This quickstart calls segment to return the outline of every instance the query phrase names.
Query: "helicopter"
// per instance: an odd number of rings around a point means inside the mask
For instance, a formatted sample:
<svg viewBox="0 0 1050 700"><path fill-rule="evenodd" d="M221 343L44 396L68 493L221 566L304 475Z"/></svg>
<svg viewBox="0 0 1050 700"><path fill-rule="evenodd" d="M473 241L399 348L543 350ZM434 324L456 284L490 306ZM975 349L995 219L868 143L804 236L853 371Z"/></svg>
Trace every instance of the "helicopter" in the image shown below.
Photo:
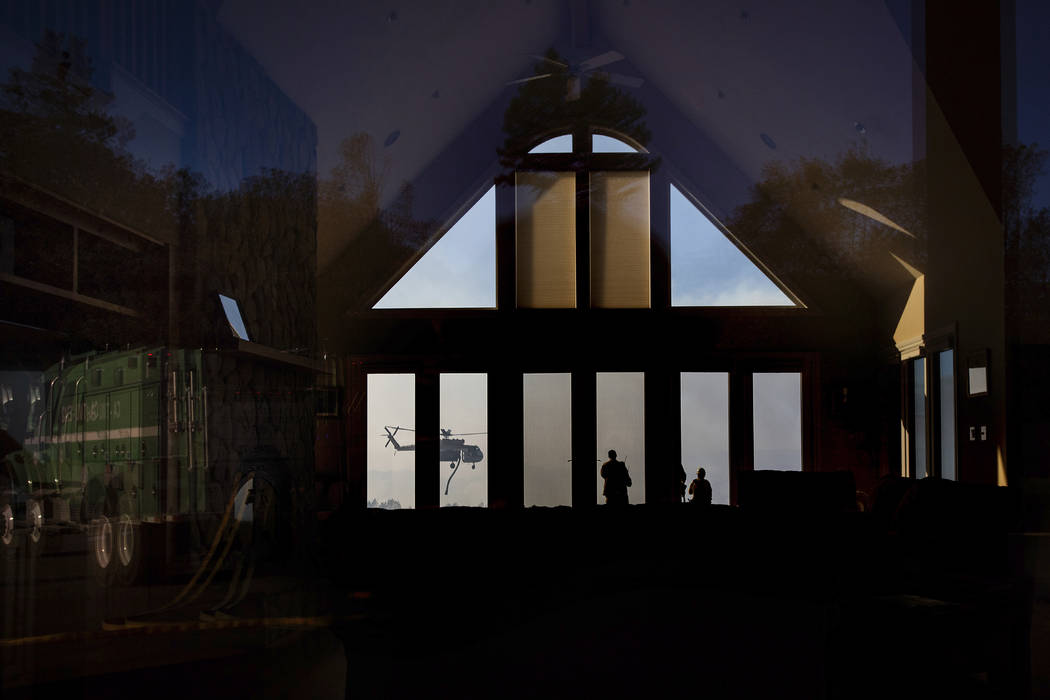
<svg viewBox="0 0 1050 700"><path fill-rule="evenodd" d="M447 496L450 483L462 462L470 463L472 470L476 468L476 464L482 461L484 456L483 452L479 446L467 444L463 437L487 434L483 432L469 433L452 433L451 429L441 428L440 433L439 455L442 462L448 462L452 471L446 483L445 494ZM395 451L415 451L415 445L401 445L396 439L396 434L400 431L414 432L414 429L397 426L384 426L387 439L384 447L392 445Z"/></svg>

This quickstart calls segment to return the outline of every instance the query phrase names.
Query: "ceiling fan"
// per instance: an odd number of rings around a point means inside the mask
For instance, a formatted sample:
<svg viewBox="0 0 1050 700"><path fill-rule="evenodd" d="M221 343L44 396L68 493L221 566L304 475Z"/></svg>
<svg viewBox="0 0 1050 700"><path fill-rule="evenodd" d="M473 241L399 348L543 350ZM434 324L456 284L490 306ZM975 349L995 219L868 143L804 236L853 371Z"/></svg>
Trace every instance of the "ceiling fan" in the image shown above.
<svg viewBox="0 0 1050 700"><path fill-rule="evenodd" d="M583 76L588 73L605 80L611 84L637 88L644 84L644 79L605 71L596 71L595 69L623 60L624 56L616 51L609 51L575 64L568 64L546 56L532 55L533 58L552 67L550 72L508 82L507 85L515 85L552 77L556 77L568 75L568 87L566 99L571 102L580 99Z"/></svg>

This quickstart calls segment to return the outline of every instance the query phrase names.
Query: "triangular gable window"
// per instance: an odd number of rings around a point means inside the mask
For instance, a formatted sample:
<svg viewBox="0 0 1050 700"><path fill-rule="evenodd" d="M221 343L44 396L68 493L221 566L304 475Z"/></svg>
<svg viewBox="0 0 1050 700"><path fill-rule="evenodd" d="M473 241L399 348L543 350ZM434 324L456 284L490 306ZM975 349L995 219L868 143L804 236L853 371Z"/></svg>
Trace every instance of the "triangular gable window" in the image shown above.
<svg viewBox="0 0 1050 700"><path fill-rule="evenodd" d="M670 191L672 306L794 306L798 305L701 210L673 185Z"/></svg>
<svg viewBox="0 0 1050 700"><path fill-rule="evenodd" d="M375 305L375 309L420 308L492 308L496 306L495 191L494 185L441 237Z"/></svg>

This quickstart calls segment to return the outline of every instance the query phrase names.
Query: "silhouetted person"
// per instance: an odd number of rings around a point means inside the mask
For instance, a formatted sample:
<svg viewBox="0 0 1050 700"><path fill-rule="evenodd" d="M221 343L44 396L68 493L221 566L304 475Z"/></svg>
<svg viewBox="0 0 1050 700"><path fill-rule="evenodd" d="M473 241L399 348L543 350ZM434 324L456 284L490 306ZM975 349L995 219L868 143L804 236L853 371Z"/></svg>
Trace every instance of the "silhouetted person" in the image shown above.
<svg viewBox="0 0 1050 700"><path fill-rule="evenodd" d="M698 468L697 473L697 477L691 483L689 487L688 492L691 497L691 502L707 505L711 504L712 500L712 488L710 483L706 478L706 472L704 468Z"/></svg>
<svg viewBox="0 0 1050 700"><path fill-rule="evenodd" d="M678 494L680 502L685 502L686 498L686 486L687 476L683 465L680 463L678 473Z"/></svg>
<svg viewBox="0 0 1050 700"><path fill-rule="evenodd" d="M625 505L629 502L627 489L631 486L632 482L626 467L625 463L616 460L617 454L615 450L608 450L609 460L602 465L600 474L604 481L603 494L608 505Z"/></svg>

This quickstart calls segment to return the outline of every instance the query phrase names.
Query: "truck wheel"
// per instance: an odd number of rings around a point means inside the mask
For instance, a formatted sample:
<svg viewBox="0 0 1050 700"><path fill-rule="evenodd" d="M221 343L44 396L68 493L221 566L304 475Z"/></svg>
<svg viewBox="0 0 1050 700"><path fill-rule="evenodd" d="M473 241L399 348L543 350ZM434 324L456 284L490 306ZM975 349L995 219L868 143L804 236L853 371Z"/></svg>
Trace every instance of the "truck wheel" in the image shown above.
<svg viewBox="0 0 1050 700"><path fill-rule="evenodd" d="M26 522L26 543L29 556L39 556L45 545L45 535L44 526L45 522L42 502L36 499L31 499L26 502L25 518Z"/></svg>
<svg viewBox="0 0 1050 700"><path fill-rule="evenodd" d="M14 510L8 502L0 506L0 581L6 584L10 572L15 571L15 563L17 555L18 541L16 530Z"/></svg>
<svg viewBox="0 0 1050 700"><path fill-rule="evenodd" d="M120 583L124 585L131 585L138 582L142 574L145 551L141 525L131 519L129 515L125 513L120 516L116 524L115 539L115 547L117 574Z"/></svg>
<svg viewBox="0 0 1050 700"><path fill-rule="evenodd" d="M0 546L6 548L14 546L15 532L15 522L14 511L9 503L4 503L0 508Z"/></svg>
<svg viewBox="0 0 1050 700"><path fill-rule="evenodd" d="M115 537L111 521L105 515L92 520L89 527L88 540L88 567L92 575L98 583L104 586L110 586L114 580L114 573L117 567L116 557Z"/></svg>

